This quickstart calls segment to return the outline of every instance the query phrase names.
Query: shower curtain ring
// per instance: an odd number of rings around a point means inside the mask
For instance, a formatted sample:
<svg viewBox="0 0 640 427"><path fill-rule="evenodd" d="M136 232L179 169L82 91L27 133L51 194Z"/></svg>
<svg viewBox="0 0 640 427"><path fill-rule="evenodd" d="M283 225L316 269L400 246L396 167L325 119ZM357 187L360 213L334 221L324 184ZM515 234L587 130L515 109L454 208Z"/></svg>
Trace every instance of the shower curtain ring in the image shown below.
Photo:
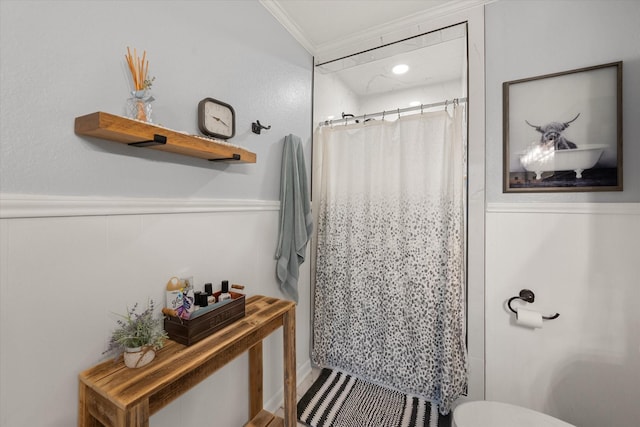
<svg viewBox="0 0 640 427"><path fill-rule="evenodd" d="M385 112L383 109L382 116L382 121L384 121L385 116Z"/></svg>
<svg viewBox="0 0 640 427"><path fill-rule="evenodd" d="M446 100L445 103L445 112L448 112L448 100Z"/></svg>
<svg viewBox="0 0 640 427"><path fill-rule="evenodd" d="M422 103L421 105L421 116L423 113L423 109L424 105Z"/></svg>
<svg viewBox="0 0 640 427"><path fill-rule="evenodd" d="M398 119L400 119L400 110L398 107L397 111Z"/></svg>

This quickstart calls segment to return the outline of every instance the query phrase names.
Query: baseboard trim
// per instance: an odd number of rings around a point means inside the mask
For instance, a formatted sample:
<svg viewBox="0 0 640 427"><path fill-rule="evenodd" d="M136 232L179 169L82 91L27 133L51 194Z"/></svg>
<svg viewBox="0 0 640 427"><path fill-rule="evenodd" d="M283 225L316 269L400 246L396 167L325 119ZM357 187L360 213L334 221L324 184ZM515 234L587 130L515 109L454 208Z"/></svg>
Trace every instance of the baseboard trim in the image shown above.
<svg viewBox="0 0 640 427"><path fill-rule="evenodd" d="M526 213L549 214L591 214L614 215L640 215L640 203L488 203L486 213Z"/></svg>
<svg viewBox="0 0 640 427"><path fill-rule="evenodd" d="M55 196L13 194L0 194L0 219L58 217L93 216L124 215L193 213L220 212L264 211L277 211L280 207L280 201L256 200L212 199L190 199L126 198Z"/></svg>

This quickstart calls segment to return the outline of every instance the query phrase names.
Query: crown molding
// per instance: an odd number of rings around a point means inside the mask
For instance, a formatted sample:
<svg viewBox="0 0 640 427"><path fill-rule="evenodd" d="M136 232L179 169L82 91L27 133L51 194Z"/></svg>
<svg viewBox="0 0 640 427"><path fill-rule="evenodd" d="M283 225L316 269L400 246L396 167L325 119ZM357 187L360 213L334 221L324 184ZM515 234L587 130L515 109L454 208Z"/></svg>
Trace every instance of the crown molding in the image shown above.
<svg viewBox="0 0 640 427"><path fill-rule="evenodd" d="M465 10L488 4L498 0L450 0L442 4L417 13L376 26L366 30L355 33L350 36L339 41L315 45L305 36L304 31L281 6L282 0L258 0L290 33L309 53L318 58L317 64L335 59L364 50L437 29L422 27L428 22Z"/></svg>
<svg viewBox="0 0 640 427"><path fill-rule="evenodd" d="M268 10L289 32L311 55L315 55L315 47L306 37L304 33L285 10L281 6L279 0L258 0L260 4Z"/></svg>
<svg viewBox="0 0 640 427"><path fill-rule="evenodd" d="M428 32L438 30L440 25L429 25L429 23L459 12L487 4L496 0L451 0L438 6L398 19L361 31L339 41L321 44L315 47L315 55L319 59L317 63L325 62L368 49L377 47Z"/></svg>

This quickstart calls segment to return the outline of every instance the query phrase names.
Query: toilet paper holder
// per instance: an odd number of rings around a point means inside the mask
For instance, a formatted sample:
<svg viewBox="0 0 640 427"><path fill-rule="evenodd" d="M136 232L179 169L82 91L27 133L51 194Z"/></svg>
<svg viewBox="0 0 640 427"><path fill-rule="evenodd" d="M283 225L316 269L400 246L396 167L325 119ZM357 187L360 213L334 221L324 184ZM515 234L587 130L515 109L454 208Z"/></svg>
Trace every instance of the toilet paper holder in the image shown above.
<svg viewBox="0 0 640 427"><path fill-rule="evenodd" d="M519 299L532 304L535 300L535 295L532 290L527 289L523 289L518 293L520 294L509 299L507 304L509 309L513 312L517 314L517 311L511 307L511 304L514 300ZM558 312L550 316L542 316L543 319L548 320L552 320L557 318L561 315Z"/></svg>

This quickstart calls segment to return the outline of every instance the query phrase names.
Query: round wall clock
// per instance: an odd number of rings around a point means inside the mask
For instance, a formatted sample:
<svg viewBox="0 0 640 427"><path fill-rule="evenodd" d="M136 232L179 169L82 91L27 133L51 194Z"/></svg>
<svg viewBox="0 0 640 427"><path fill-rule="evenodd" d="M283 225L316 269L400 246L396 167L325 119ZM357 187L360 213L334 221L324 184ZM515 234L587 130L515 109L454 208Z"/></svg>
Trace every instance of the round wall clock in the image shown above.
<svg viewBox="0 0 640 427"><path fill-rule="evenodd" d="M222 139L227 139L232 138L235 134L235 112L232 106L228 104L212 98L206 98L198 103L198 125L201 132L206 135Z"/></svg>

